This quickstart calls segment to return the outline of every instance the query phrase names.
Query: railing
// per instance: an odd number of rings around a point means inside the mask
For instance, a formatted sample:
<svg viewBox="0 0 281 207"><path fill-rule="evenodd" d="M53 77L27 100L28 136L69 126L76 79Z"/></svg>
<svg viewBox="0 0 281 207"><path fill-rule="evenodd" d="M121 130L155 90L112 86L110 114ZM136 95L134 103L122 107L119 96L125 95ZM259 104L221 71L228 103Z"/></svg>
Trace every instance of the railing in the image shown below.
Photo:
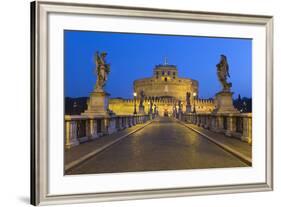
<svg viewBox="0 0 281 207"><path fill-rule="evenodd" d="M220 133L224 133L227 136L240 138L243 141L247 142L251 144L252 142L252 115L251 113L231 114L221 114L201 113L189 113L181 115L181 120L185 122L194 124L209 130Z"/></svg>
<svg viewBox="0 0 281 207"><path fill-rule="evenodd" d="M78 115L65 115L65 147L68 149L81 143L103 136L111 134L120 130L125 129L134 125L144 123L149 120L155 117L152 115L122 115L105 117L103 116L91 118L86 116Z"/></svg>

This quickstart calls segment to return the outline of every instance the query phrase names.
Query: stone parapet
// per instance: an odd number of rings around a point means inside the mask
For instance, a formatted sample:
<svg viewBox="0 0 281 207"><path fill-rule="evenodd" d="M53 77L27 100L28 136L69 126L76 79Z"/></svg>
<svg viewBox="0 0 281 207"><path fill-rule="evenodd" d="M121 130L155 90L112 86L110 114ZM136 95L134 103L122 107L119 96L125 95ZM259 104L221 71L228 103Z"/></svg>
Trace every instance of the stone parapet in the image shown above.
<svg viewBox="0 0 281 207"><path fill-rule="evenodd" d="M208 113L186 113L182 115L181 121L188 122L186 123L191 123L204 128L218 133L222 133L230 137L235 137L241 139L241 140L249 143L250 145L252 142L252 113L222 113L218 114Z"/></svg>
<svg viewBox="0 0 281 207"><path fill-rule="evenodd" d="M81 143L107 135L112 134L120 130L139 124L145 123L145 122L154 118L154 116L148 115L142 115L138 114L136 115L120 115L104 116L100 115L96 116L78 115L65 115L65 148L68 149L78 145Z"/></svg>

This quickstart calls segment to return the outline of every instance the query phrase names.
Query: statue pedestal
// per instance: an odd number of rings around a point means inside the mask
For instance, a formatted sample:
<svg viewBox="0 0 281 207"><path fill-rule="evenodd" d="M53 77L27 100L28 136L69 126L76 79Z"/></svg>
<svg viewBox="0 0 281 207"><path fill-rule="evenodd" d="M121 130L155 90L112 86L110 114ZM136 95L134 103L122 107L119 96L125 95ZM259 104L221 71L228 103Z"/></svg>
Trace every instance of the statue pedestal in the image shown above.
<svg viewBox="0 0 281 207"><path fill-rule="evenodd" d="M139 106L139 109L138 114L145 114L144 106Z"/></svg>
<svg viewBox="0 0 281 207"><path fill-rule="evenodd" d="M232 97L233 93L232 92L224 91L220 91L222 92L218 92L215 97L215 104L216 106L213 112L213 113L217 114L228 113L239 113L237 109L235 107L234 109Z"/></svg>
<svg viewBox="0 0 281 207"><path fill-rule="evenodd" d="M88 107L86 111L80 115L95 116L105 116L110 115L110 112L108 107L109 105L109 94L105 92L98 92L94 91L96 92L92 92L88 101L87 104Z"/></svg>
<svg viewBox="0 0 281 207"><path fill-rule="evenodd" d="M192 108L190 104L188 105L186 105L186 113L191 113L192 112Z"/></svg>

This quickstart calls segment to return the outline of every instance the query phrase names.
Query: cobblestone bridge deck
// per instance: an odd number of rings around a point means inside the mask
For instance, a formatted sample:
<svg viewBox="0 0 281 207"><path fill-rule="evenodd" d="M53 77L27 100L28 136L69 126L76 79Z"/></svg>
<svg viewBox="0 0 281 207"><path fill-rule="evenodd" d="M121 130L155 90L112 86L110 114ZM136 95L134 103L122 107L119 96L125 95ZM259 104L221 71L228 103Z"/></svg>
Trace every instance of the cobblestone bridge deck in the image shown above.
<svg viewBox="0 0 281 207"><path fill-rule="evenodd" d="M233 167L246 167L248 164L207 139L204 136L185 126L178 121L174 119L166 117L161 117L154 120L150 123L116 143L88 158L79 164L68 170L66 174L110 173L119 172L153 171L166 170L195 169ZM120 134L115 134L108 138L100 138L100 140L85 143L66 151L66 160L72 160L68 157L83 156L78 151L89 152L96 150L94 146L101 147L112 140L116 139ZM237 142L241 142L244 147L244 151L248 151L252 148L247 147L247 143L243 143L237 139ZM102 139L107 140L101 142Z"/></svg>

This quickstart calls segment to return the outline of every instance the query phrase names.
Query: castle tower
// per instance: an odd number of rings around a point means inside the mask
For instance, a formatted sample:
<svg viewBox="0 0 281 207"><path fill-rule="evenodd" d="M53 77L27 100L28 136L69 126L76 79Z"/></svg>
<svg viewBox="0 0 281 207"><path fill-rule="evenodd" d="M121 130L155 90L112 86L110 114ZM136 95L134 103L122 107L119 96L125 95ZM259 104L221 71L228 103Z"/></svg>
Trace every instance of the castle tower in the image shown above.
<svg viewBox="0 0 281 207"><path fill-rule="evenodd" d="M191 94L196 93L198 94L198 82L189 78L180 78L178 75L178 68L174 65L168 64L167 59L166 58L164 64L160 64L155 66L153 70L153 76L149 78L145 78L139 79L134 81L134 90L137 94L137 98L139 98L140 92L143 91L146 97L172 97L177 99L181 101L186 101L186 92L190 92Z"/></svg>

